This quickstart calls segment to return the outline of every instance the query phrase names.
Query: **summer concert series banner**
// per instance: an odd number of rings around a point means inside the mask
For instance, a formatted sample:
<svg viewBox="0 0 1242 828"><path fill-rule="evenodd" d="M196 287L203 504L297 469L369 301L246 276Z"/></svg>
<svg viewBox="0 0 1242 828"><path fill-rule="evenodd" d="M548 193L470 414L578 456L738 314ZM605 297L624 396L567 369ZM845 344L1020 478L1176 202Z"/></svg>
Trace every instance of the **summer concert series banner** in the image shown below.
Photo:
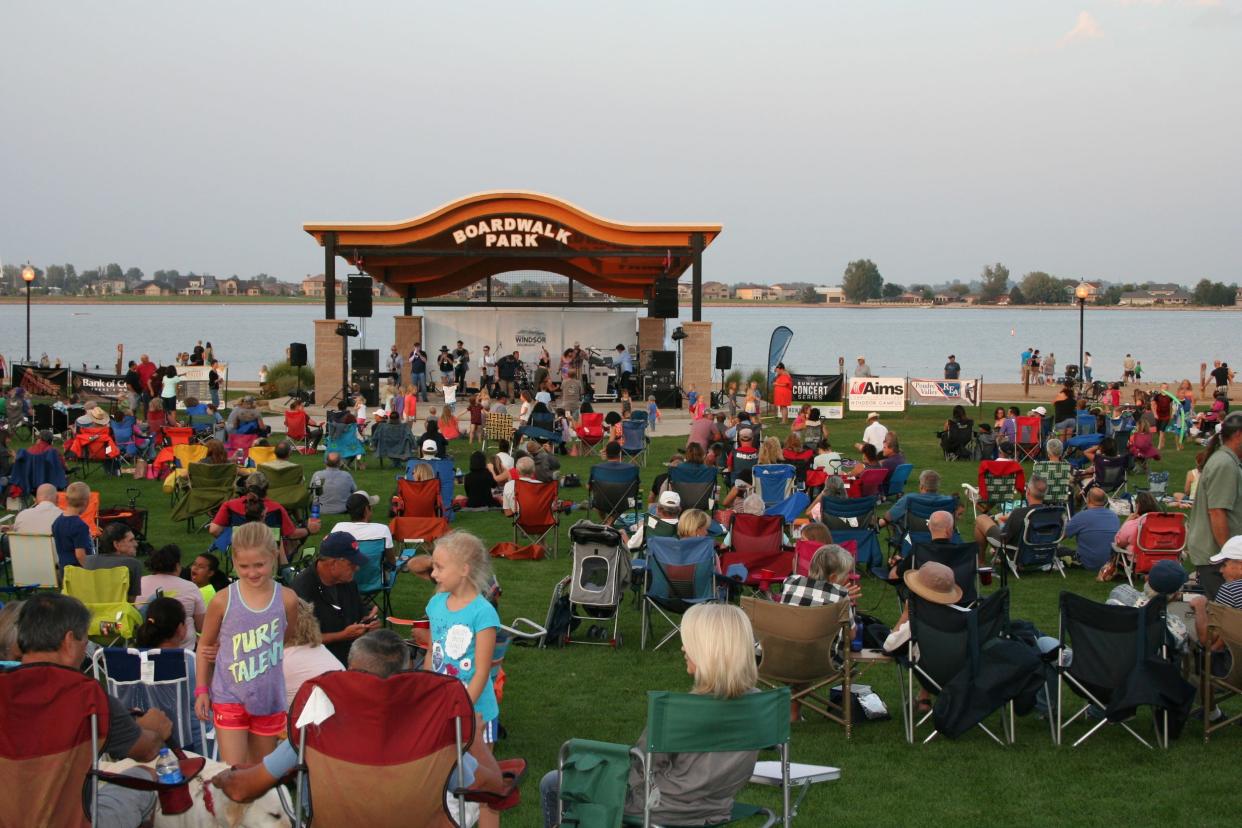
<svg viewBox="0 0 1242 828"><path fill-rule="evenodd" d="M792 399L797 404L807 403L820 408L821 414L825 419L842 419L844 415L844 408L842 400L844 377L840 374L821 375L817 374L790 374L793 381L792 392Z"/></svg>

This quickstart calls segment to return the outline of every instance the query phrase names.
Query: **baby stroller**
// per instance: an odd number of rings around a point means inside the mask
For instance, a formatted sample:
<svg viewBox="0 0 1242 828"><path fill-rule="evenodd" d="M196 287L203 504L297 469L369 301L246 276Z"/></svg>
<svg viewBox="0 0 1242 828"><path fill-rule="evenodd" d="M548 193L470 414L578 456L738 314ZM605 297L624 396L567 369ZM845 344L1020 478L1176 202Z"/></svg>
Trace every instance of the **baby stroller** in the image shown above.
<svg viewBox="0 0 1242 828"><path fill-rule="evenodd" d="M630 576L630 562L619 532L612 527L585 521L580 521L570 528L570 537L573 547L573 564L571 574L557 583L554 588L545 626L558 640L551 643L579 643L605 645L618 648L624 643L619 628L620 608ZM585 640L572 638L573 629L581 622L590 623ZM611 618L611 634L606 622Z"/></svg>

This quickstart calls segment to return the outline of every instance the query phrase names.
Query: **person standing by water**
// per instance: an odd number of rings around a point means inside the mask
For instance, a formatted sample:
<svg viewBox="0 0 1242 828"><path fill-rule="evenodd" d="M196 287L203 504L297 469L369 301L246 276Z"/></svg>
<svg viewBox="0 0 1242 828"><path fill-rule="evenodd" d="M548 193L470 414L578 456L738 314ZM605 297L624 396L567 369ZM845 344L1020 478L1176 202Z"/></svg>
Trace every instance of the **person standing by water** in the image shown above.
<svg viewBox="0 0 1242 828"><path fill-rule="evenodd" d="M1088 384L1093 382L1092 370L1093 368L1093 358L1091 352L1084 352L1083 363L1082 369L1084 379Z"/></svg>
<svg viewBox="0 0 1242 828"><path fill-rule="evenodd" d="M944 379L949 380L957 380L960 376L961 366L956 360L955 355L950 354L944 368Z"/></svg>
<svg viewBox="0 0 1242 828"><path fill-rule="evenodd" d="M1136 360L1128 352L1123 360L1123 380L1127 382L1133 381L1135 377Z"/></svg>
<svg viewBox="0 0 1242 828"><path fill-rule="evenodd" d="M1020 381L1026 386L1029 382L1029 370L1030 362L1033 352L1033 347L1028 347L1020 354Z"/></svg>
<svg viewBox="0 0 1242 828"><path fill-rule="evenodd" d="M776 375L773 381L773 403L776 408L782 424L788 423L789 408L792 404L792 393L793 381L783 362L776 365Z"/></svg>

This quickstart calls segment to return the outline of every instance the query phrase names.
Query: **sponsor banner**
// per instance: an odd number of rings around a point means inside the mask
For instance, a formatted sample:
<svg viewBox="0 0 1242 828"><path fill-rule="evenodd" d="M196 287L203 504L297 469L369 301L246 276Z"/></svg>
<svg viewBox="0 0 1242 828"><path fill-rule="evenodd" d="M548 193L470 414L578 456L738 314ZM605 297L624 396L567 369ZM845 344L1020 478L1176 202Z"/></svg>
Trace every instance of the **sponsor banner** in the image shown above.
<svg viewBox="0 0 1242 828"><path fill-rule="evenodd" d="M117 375L109 373L74 371L71 378L72 389L82 401L93 400L97 402L108 402L123 399L127 395L128 389L123 375Z"/></svg>
<svg viewBox="0 0 1242 828"><path fill-rule="evenodd" d="M906 382L905 377L888 377L862 378L854 377L849 382L849 406L851 411L902 412L905 406Z"/></svg>
<svg viewBox="0 0 1242 828"><path fill-rule="evenodd" d="M12 386L24 388L28 394L36 396L52 396L63 398L68 397L69 381L69 372L67 368L46 368L22 364L12 364Z"/></svg>
<svg viewBox="0 0 1242 828"><path fill-rule="evenodd" d="M209 384L209 376L212 369L210 365L190 365L186 366L176 366L177 374L182 381L178 386L177 400L182 401L188 398L193 398L204 403L209 403L211 399ZM216 369L218 375L222 399L228 371L228 364L218 363Z"/></svg>
<svg viewBox="0 0 1242 828"><path fill-rule="evenodd" d="M810 404L820 409L821 416L826 419L844 419L844 405L842 401L844 378L841 374L822 375L818 374L790 374L793 381L792 398L795 404Z"/></svg>
<svg viewBox="0 0 1242 828"><path fill-rule="evenodd" d="M978 406L980 399L981 379L961 380L913 379L909 379L910 405L953 405Z"/></svg>

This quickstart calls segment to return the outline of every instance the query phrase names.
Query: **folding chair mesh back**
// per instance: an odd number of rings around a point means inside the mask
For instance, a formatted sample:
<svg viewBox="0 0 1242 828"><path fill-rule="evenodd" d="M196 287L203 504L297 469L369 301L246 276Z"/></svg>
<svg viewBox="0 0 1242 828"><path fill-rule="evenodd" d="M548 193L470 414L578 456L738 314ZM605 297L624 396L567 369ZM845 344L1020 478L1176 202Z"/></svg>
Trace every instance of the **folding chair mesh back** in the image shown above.
<svg viewBox="0 0 1242 828"><path fill-rule="evenodd" d="M52 589L58 586L57 556L54 541L51 535L8 533L9 548L10 582L14 587Z"/></svg>
<svg viewBox="0 0 1242 828"><path fill-rule="evenodd" d="M126 707L143 711L157 709L163 711L173 723L171 742L182 749L200 754L204 753L200 724L193 711L193 696L186 656L193 658L195 653L178 649L156 649L143 651L121 647L108 647L96 650L93 661L95 675L104 678L109 694L119 699ZM143 661L153 665L148 676L143 676Z"/></svg>
<svg viewBox="0 0 1242 828"><path fill-rule="evenodd" d="M0 797L0 826L89 826L84 810L83 786L89 784L93 803L95 782L87 775L95 766L98 747L106 741L109 722L109 704L101 684L73 669L43 663L0 672L0 777L5 780L6 793Z"/></svg>
<svg viewBox="0 0 1242 828"><path fill-rule="evenodd" d="M1020 416L1015 419L1016 429L1016 446L1020 459L1031 460L1037 460L1042 450L1042 418L1038 416Z"/></svg>
<svg viewBox="0 0 1242 828"><path fill-rule="evenodd" d="M518 510L513 517L514 543L518 541L519 530L530 542L548 545L544 542L550 533L553 557L559 553L558 485L554 482L541 483L517 478L514 490L515 500Z"/></svg>
<svg viewBox="0 0 1242 828"><path fill-rule="evenodd" d="M693 507L710 513L714 509L718 483L718 470L713 466L688 463L684 462L668 469L668 487L680 496L683 511Z"/></svg>
<svg viewBox="0 0 1242 828"><path fill-rule="evenodd" d="M968 541L963 543L922 543L914 546L912 552L912 565L915 569L927 562L937 562L947 566L954 571L955 582L963 591L961 605L971 605L979 598L978 568L977 557L978 549L975 543Z"/></svg>
<svg viewBox="0 0 1242 828"><path fill-rule="evenodd" d="M514 433L514 427L512 418L509 414L502 412L488 412L485 417L484 430L485 437L483 450L486 451L487 443L498 442L502 440L511 440Z"/></svg>
<svg viewBox="0 0 1242 828"><path fill-rule="evenodd" d="M400 478L397 481L397 497L401 503L401 515L408 517L439 517L444 515L440 481L436 479L417 481Z"/></svg>
<svg viewBox="0 0 1242 828"><path fill-rule="evenodd" d="M469 696L459 679L424 671L397 674L385 679L355 671L334 671L309 680L300 689L289 713L289 739L303 751L316 825L449 825L444 796L447 780L464 747L474 738L474 714ZM325 720L299 729L297 723L309 698L317 689L323 692L336 711Z"/></svg>
<svg viewBox="0 0 1242 828"><path fill-rule="evenodd" d="M875 499L839 498L825 497L820 500L821 519L830 529L835 543L853 542L857 551L856 560L860 566L877 573L882 570L886 579L887 571L874 518Z"/></svg>
<svg viewBox="0 0 1242 828"><path fill-rule="evenodd" d="M988 507L1004 505L1022 499L1025 488L1025 475L1022 466L1013 460L981 461L978 475L979 497Z"/></svg>
<svg viewBox="0 0 1242 828"><path fill-rule="evenodd" d="M622 443L621 448L623 456L636 463L641 462L645 467L647 459L647 443L646 434L647 422L643 420L635 420L631 419L622 422Z"/></svg>
<svg viewBox="0 0 1242 828"><path fill-rule="evenodd" d="M386 618L392 614L391 601L391 591L395 577L395 571L385 568L384 560L385 550L385 542L382 538L358 541L358 549L367 559L366 563L358 569L354 579L359 592L364 596L379 596L380 618Z"/></svg>
<svg viewBox="0 0 1242 828"><path fill-rule="evenodd" d="M231 463L214 464L200 462L189 465L185 487L176 493L170 516L175 521L192 521L194 517L204 514L214 514L225 501L233 497L237 475L237 467Z"/></svg>
<svg viewBox="0 0 1242 828"><path fill-rule="evenodd" d="M784 500L793 490L796 475L795 468L789 464L757 464L752 469L752 474L755 485L766 506L770 507Z"/></svg>
<svg viewBox="0 0 1242 828"><path fill-rule="evenodd" d="M678 538L672 537L650 537L646 539L647 551L646 579L643 597L642 630L642 648L645 648L650 628L650 612L654 609L673 627L652 649L657 649L680 632L679 627L670 614L680 615L695 604L718 600L723 596L716 586L717 560L712 539L707 537Z"/></svg>
<svg viewBox="0 0 1242 828"><path fill-rule="evenodd" d="M1095 472L1093 480L1093 484L1103 489L1111 496L1115 497L1126 488L1128 480L1128 468L1131 462L1129 456L1113 457L1103 457L1097 456L1095 463Z"/></svg>
<svg viewBox="0 0 1242 828"><path fill-rule="evenodd" d="M640 471L637 466L627 464L623 467L606 467L602 465L595 465L591 468L588 480L588 486L591 506L598 511L603 519L616 518L628 511L633 511L636 521L641 513L641 494Z"/></svg>

